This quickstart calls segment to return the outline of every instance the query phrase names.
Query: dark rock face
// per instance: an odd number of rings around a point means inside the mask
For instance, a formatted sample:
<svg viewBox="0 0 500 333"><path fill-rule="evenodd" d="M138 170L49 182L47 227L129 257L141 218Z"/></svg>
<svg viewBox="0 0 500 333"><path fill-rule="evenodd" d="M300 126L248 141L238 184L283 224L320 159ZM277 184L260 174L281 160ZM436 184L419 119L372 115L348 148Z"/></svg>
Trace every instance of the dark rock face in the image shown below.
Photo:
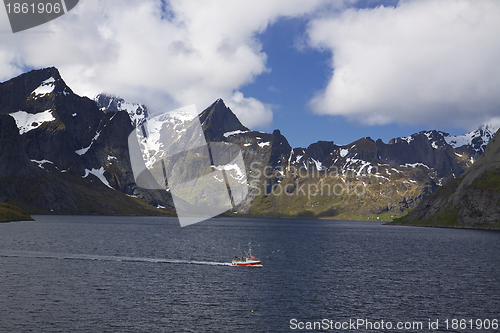
<svg viewBox="0 0 500 333"><path fill-rule="evenodd" d="M0 175L3 177L9 177L13 175L25 175L33 172L35 168L32 162L28 158L24 150L17 127L13 118L5 115L0 115Z"/></svg>
<svg viewBox="0 0 500 333"><path fill-rule="evenodd" d="M231 110L225 105L222 99L219 99L206 109L200 114L199 119L205 134L206 139L209 141L216 141L220 142L225 140L224 133L240 130L241 131L248 131L248 128L242 125L241 123Z"/></svg>
<svg viewBox="0 0 500 333"><path fill-rule="evenodd" d="M124 111L124 112L128 113L132 124L135 127L139 126L148 116L148 112L146 106L139 104L132 104L127 102L121 98L114 96L104 94L100 94L95 97L94 101L102 112L109 113L115 113Z"/></svg>
<svg viewBox="0 0 500 333"><path fill-rule="evenodd" d="M319 141L316 143L311 144L305 151L304 156L305 160L313 159L319 161L323 161L328 157L331 152L339 148L337 147L339 146L334 145L333 141Z"/></svg>
<svg viewBox="0 0 500 333"><path fill-rule="evenodd" d="M498 131L495 136L488 144L482 156L459 178L445 185L422 202L406 216L396 221L396 224L475 228L500 228L500 136Z"/></svg>
<svg viewBox="0 0 500 333"><path fill-rule="evenodd" d="M6 82L0 83L0 114L7 114L21 110L31 113L36 113L38 106L44 107L44 105L39 103L34 103L32 98L29 98L32 92L44 81L52 77L57 81L60 79L60 75L57 69L52 67L39 70L34 70L21 75ZM56 91L63 91L64 88L59 82L56 86Z"/></svg>
<svg viewBox="0 0 500 333"><path fill-rule="evenodd" d="M378 155L380 160L390 164L402 165L407 164L421 163L435 169L438 177L448 177L454 174L458 176L464 172L466 168L457 161L453 148L446 143L443 136L438 131L432 131L428 132L421 132L413 135L406 141L399 138L391 140L387 145L377 140L377 146L379 149Z"/></svg>
<svg viewBox="0 0 500 333"><path fill-rule="evenodd" d="M132 173L128 153L127 138L133 127L127 112L102 112L93 100L75 95L65 83L56 68L47 68L26 73L0 84L0 153L0 195L5 201L14 200L24 202L24 208L31 212L122 214L128 214L140 212L151 214L161 214L161 211L146 210L134 199L126 196L126 194L145 199L153 205L171 206L168 195L136 188ZM10 113L18 116L20 122L24 121L23 130L19 129ZM100 174L114 190L108 187L93 174ZM30 123L30 116L37 120ZM48 117L44 119L40 118L44 113Z"/></svg>
<svg viewBox="0 0 500 333"><path fill-rule="evenodd" d="M23 135L27 155L32 159L37 160L47 159L53 162L55 166L62 170L69 169L77 156L75 151L89 145L96 132L103 115L91 100L75 95L62 79L57 69L52 67L37 71L32 71L0 84L0 113L6 114L23 111L29 114L36 114L49 110L55 120L44 124L38 129L29 131ZM43 85L48 80L54 80L46 86L50 92L38 95L35 93L37 88Z"/></svg>

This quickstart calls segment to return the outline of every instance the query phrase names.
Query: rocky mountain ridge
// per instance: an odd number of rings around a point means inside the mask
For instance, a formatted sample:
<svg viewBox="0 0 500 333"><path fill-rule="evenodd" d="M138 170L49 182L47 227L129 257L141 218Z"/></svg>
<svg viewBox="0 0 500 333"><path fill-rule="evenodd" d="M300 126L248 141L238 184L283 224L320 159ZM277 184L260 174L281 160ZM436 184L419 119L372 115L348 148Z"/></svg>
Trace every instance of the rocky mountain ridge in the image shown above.
<svg viewBox="0 0 500 333"><path fill-rule="evenodd" d="M482 153L492 135L490 128L483 128L463 136L455 137L440 131L424 131L405 138L396 138L387 143L365 137L347 145L337 145L332 142L321 141L304 148L292 148L279 130L269 133L252 131L241 124L232 111L219 99L197 116L179 113L170 113L151 119L144 105L129 103L118 97L99 95L93 100L75 95L66 85L55 67L29 72L0 84L0 147L0 201L17 204L29 212L78 213L131 213L119 203L132 200L137 211L147 209L149 214L173 213L172 199L168 192L142 188L136 184L130 163L127 141L128 134L147 120L150 133L174 133L197 117L203 129L207 142L227 142L238 146L241 150L248 178L249 196L232 211L239 214L285 216L309 216L343 218L362 218L381 214L395 215L404 213L441 185L463 174ZM161 141L152 142L145 162L151 165L163 155ZM241 177L242 170L234 169L228 176L235 178ZM138 199L151 205L146 208L137 206ZM361 195L350 195L355 188Z"/></svg>
<svg viewBox="0 0 500 333"><path fill-rule="evenodd" d="M393 222L393 224L448 227L500 229L500 173L500 134L499 130L486 147L483 155L459 178L453 180L425 199L413 210L407 215Z"/></svg>
<svg viewBox="0 0 500 333"><path fill-rule="evenodd" d="M144 201L161 204L168 208L168 197L161 193L146 191L135 186L128 162L127 132L133 129L130 117L126 112L105 113L100 110L95 102L85 97L76 96L63 80L56 68L47 68L29 72L0 84L1 153L0 168L0 201L13 204L31 213L98 214L162 214L166 213L145 203Z"/></svg>

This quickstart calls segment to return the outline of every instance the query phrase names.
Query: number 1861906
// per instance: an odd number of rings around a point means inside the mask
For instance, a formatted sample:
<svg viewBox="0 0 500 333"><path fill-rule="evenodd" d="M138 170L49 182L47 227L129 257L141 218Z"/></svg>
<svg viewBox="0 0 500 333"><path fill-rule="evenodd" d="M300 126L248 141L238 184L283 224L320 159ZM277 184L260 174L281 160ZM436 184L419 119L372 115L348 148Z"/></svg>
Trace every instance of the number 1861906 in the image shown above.
<svg viewBox="0 0 500 333"><path fill-rule="evenodd" d="M26 14L31 13L35 14L36 13L41 14L48 13L46 14L56 13L56 14L60 13L62 9L60 3L40 3L36 4L32 3L33 4L23 3L7 3L6 6L8 14L14 13L15 14Z"/></svg>
<svg viewBox="0 0 500 333"><path fill-rule="evenodd" d="M496 330L500 327L497 319L489 320L491 319L474 319L476 320L471 319L467 320L468 319L454 319L450 320L446 319L444 322L446 326L446 329L461 330L469 329L474 330L474 329L481 330Z"/></svg>

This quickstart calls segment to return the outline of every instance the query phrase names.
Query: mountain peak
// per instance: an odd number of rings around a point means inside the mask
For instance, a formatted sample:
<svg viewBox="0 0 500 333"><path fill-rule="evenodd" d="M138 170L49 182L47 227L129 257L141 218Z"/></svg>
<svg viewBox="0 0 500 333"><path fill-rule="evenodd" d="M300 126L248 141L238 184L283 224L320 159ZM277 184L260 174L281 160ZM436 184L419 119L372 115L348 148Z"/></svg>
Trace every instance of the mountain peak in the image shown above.
<svg viewBox="0 0 500 333"><path fill-rule="evenodd" d="M40 97L49 96L53 94L69 95L73 93L63 80L57 68L53 67L46 68L35 70L22 74L6 82L0 83L0 106L1 104L0 114L8 114L22 110L29 112L35 113L39 111L32 108L33 101Z"/></svg>
<svg viewBox="0 0 500 333"><path fill-rule="evenodd" d="M486 124L475 130L465 134L461 135L454 136L447 133L442 133L446 142L454 148L457 148L468 145L472 147L477 153L482 154L488 143L493 137L498 129L494 126Z"/></svg>
<svg viewBox="0 0 500 333"><path fill-rule="evenodd" d="M99 94L93 99L96 103L100 110L106 113L110 112L114 113L124 111L128 113L131 120L132 125L136 127L140 124L145 121L148 116L148 112L146 106L141 104L135 103L130 103L119 97L111 95L103 94Z"/></svg>
<svg viewBox="0 0 500 333"><path fill-rule="evenodd" d="M495 134L500 128L498 125L494 124L487 123L479 127L479 130L482 130L487 131L493 134Z"/></svg>
<svg viewBox="0 0 500 333"><path fill-rule="evenodd" d="M239 120L229 107L226 106L223 100L220 97L199 115L199 119L205 133L206 138L211 141L225 141L224 133L238 131L248 131L249 129L242 125Z"/></svg>

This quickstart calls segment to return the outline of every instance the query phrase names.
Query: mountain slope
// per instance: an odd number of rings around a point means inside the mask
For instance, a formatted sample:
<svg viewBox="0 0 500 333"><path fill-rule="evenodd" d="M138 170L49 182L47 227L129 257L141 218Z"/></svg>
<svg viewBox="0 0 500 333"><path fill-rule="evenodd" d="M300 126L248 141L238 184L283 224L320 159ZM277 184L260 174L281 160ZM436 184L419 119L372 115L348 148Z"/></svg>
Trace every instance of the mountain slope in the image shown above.
<svg viewBox="0 0 500 333"><path fill-rule="evenodd" d="M47 68L29 72L0 84L0 178L0 201L16 205L31 213L98 214L139 214L156 215L172 212L156 209L156 201L168 207L168 196L135 188L131 174L126 137L132 129L131 120L126 112L112 112L106 113L100 110L95 102L87 98L75 95L65 83L56 68ZM138 198L138 197L155 204L154 208Z"/></svg>
<svg viewBox="0 0 500 333"><path fill-rule="evenodd" d="M465 172L463 176L450 182L428 197L406 216L393 222L394 224L475 228L500 228L500 138L499 131L487 145L483 155Z"/></svg>
<svg viewBox="0 0 500 333"><path fill-rule="evenodd" d="M30 221L34 219L28 214L19 208L15 206L0 202L0 223L4 222L25 221Z"/></svg>
<svg viewBox="0 0 500 333"><path fill-rule="evenodd" d="M417 133L408 138L396 138L386 144L379 140L375 141L370 138L362 138L350 144L339 146L332 142L322 141L312 144L306 148L291 148L286 140L270 140L269 135L258 132L246 132L236 131L227 137L228 141L240 145L247 167L247 173L250 177L251 191L244 205L238 208L238 212L262 216L302 216L359 219L378 216L384 218L402 215L441 185L462 174L480 154L467 143L456 148L449 145L441 132L433 131ZM273 159L264 158L266 150L274 150ZM355 188L359 194L353 194Z"/></svg>
<svg viewBox="0 0 500 333"><path fill-rule="evenodd" d="M205 145L204 136L209 145L213 142L232 143L240 148L246 170L235 164L228 166L227 175L240 184L246 171L249 195L234 209L233 213L263 216L301 216L362 219L369 217L389 218L402 215L439 187L460 176L479 158L492 135L492 128L484 127L462 136L454 136L438 131L424 131L407 137L395 138L388 143L366 137L346 145L337 145L331 141L320 141L303 148L292 148L278 129L268 133L253 131L244 126L220 98L198 115L188 112L189 107L169 112L150 118L145 105L130 103L115 96L99 95L93 100L74 94L54 67L29 72L0 84L0 202L16 204L30 213L171 214L174 210L172 198L168 191L139 187L135 180L130 159L128 136L137 127L141 133L149 133L142 154L146 167L165 184L161 161L165 162L166 172L176 169L187 179L195 179L200 175L195 164L200 162L195 149L178 161L169 160L165 147L172 143L176 154ZM207 173L222 166L205 164Z"/></svg>
<svg viewBox="0 0 500 333"><path fill-rule="evenodd" d="M147 165L159 180L164 176L158 161L169 155L165 150L168 142L178 142L180 136L193 132L192 127L201 124L207 142L228 142L240 147L245 164L249 187L249 194L243 202L234 209L235 213L262 216L302 216L338 218L361 218L380 216L384 218L402 215L441 185L463 173L482 152L474 150L470 141L464 140L454 148L445 139L449 134L436 131L420 132L406 138L396 138L386 144L379 140L375 141L370 138L363 138L348 145L337 146L332 142L322 141L312 144L307 148L293 148L277 129L272 134L249 130L243 126L222 100L218 99L196 117L177 110L147 120L147 148L144 152ZM190 158L190 162L175 160L171 166L168 158L164 160L167 169L181 168L186 176L195 174L195 161ZM198 141L197 136L188 135L183 139L184 147L191 147L190 140ZM242 170L236 170L230 176L238 181ZM170 132L173 138L165 137Z"/></svg>
<svg viewBox="0 0 500 333"><path fill-rule="evenodd" d="M236 116L224 103L222 99L217 99L212 105L207 108L199 115L199 119L205 134L206 139L209 141L224 141L224 138L227 137L228 133L238 131L245 132L250 130L242 125L238 118Z"/></svg>

